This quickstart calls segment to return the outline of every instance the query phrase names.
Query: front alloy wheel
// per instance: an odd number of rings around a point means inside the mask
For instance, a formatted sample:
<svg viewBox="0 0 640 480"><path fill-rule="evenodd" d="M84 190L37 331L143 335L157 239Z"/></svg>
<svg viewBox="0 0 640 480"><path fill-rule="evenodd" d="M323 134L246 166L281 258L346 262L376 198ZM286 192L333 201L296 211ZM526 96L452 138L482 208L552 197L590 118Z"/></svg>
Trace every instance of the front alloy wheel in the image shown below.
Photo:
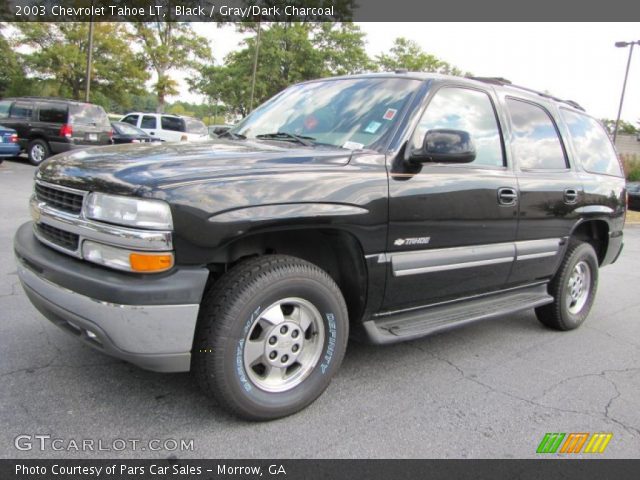
<svg viewBox="0 0 640 480"><path fill-rule="evenodd" d="M299 411L314 401L326 388L339 367L345 352L348 335L348 315L344 299L338 287L328 274L313 264L297 258L281 255L268 255L241 262L217 280L205 295L201 306L192 356L192 368L202 389L231 411L241 417L254 420L265 420L283 417Z"/></svg>
<svg viewBox="0 0 640 480"><path fill-rule="evenodd" d="M325 332L321 314L313 304L301 298L287 298L276 302L259 315L250 327L245 339L244 348L244 365L250 379L258 387L269 392L281 392L289 390L301 384L318 364L324 344Z"/></svg>

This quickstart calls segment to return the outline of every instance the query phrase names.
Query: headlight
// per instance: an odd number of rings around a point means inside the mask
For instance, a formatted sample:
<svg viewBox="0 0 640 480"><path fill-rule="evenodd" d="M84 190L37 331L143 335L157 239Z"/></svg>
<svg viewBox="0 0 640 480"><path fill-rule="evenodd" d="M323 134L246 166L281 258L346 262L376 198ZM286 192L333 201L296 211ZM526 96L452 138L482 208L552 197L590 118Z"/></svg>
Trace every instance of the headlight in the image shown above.
<svg viewBox="0 0 640 480"><path fill-rule="evenodd" d="M149 229L172 230L172 219L169 205L165 201L111 195L99 193L91 193L87 199L85 215L89 218L115 224Z"/></svg>
<svg viewBox="0 0 640 480"><path fill-rule="evenodd" d="M155 273L168 270L173 267L174 261L174 257L172 252L140 252L123 249L87 240L82 243L82 254L84 259L92 262L112 268L131 272L150 273Z"/></svg>

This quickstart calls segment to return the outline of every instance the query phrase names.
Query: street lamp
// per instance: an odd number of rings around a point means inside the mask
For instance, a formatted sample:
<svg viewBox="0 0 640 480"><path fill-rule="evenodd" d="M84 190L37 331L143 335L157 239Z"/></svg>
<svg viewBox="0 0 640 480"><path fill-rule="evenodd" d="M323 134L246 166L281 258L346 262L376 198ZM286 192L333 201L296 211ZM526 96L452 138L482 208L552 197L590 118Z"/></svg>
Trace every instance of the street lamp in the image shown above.
<svg viewBox="0 0 640 480"><path fill-rule="evenodd" d="M630 47L624 80L620 101L619 108L615 125L613 139L614 145L616 140L621 114L625 93L627 80L633 51L634 45L640 45L640 40L636 41L628 42L621 41L615 43L615 47L622 48Z"/></svg>

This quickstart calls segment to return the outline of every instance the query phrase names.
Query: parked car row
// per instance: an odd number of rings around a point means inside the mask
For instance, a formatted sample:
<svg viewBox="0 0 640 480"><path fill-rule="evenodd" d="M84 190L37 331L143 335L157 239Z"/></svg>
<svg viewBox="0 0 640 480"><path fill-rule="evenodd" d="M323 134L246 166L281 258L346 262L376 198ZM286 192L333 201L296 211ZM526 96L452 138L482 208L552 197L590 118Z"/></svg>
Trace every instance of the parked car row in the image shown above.
<svg viewBox="0 0 640 480"><path fill-rule="evenodd" d="M108 115L101 106L77 101L51 97L34 97L7 98L0 101L0 126L2 133L0 139L0 158L17 156L21 151L25 151L31 164L37 165L53 154L95 146L125 143L157 143L165 141L205 141L211 138L205 123L192 117L165 114L136 112L125 115L119 122L110 122Z"/></svg>
<svg viewBox="0 0 640 480"><path fill-rule="evenodd" d="M20 151L20 147L18 143L18 136L16 131L12 129L0 125L0 162L1 164L4 158L17 156Z"/></svg>
<svg viewBox="0 0 640 480"><path fill-rule="evenodd" d="M197 142L209 140L209 133L205 124L201 121L191 117L167 114L134 112L123 117L121 121L141 129L149 135L164 141L193 141Z"/></svg>

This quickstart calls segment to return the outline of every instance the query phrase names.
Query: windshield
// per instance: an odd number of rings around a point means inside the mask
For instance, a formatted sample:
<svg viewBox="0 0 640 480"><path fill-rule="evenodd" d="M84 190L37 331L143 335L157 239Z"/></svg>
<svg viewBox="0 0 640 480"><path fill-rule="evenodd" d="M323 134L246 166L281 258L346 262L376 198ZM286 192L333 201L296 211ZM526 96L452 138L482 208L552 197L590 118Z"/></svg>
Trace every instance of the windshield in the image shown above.
<svg viewBox="0 0 640 480"><path fill-rule="evenodd" d="M109 127L110 123L107 115L103 108L97 105L85 104L72 104L69 109L70 115L69 122L73 124L79 124L92 125L104 127L105 126Z"/></svg>
<svg viewBox="0 0 640 480"><path fill-rule="evenodd" d="M397 122L401 112L409 99L419 86L421 81L402 78L356 78L350 79L319 81L292 86L257 109L236 127L232 129L231 133L249 138L267 138L269 134L285 133L293 136L282 135L273 138L291 140L295 136L311 139L315 142L353 149L363 148L376 142Z"/></svg>

